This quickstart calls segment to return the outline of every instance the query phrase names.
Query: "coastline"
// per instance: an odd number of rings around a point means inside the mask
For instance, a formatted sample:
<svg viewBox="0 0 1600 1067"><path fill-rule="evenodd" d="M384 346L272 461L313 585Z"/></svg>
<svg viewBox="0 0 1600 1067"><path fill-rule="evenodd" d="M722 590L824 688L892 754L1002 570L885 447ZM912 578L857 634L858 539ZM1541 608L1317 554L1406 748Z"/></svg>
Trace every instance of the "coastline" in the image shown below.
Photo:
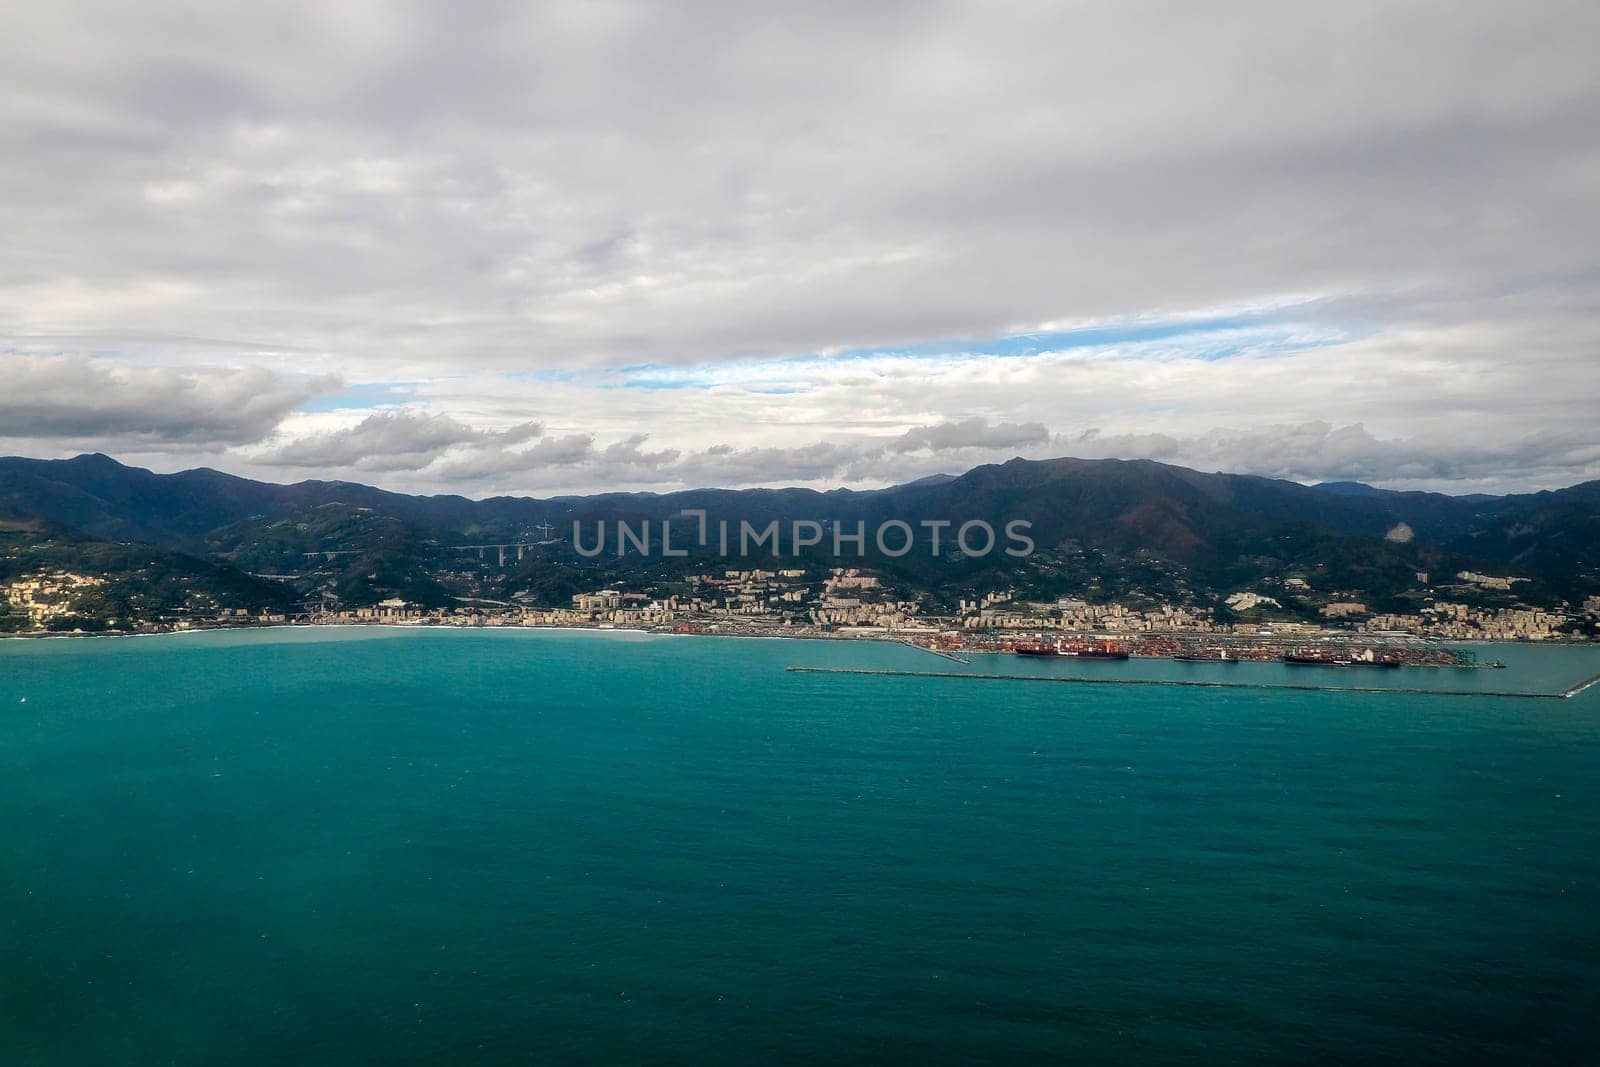
<svg viewBox="0 0 1600 1067"><path fill-rule="evenodd" d="M715 628L653 627L582 624L467 623L366 620L321 622L220 623L150 631L38 632L0 634L0 640L30 641L174 637L212 633L331 631L350 630L391 634L410 632L498 631L637 635L662 638L703 637L731 640L853 641L897 645L960 663L963 656L1012 656L1012 650L997 644L992 647L940 647L919 642L916 636L930 636L928 631L841 632L813 631L794 633L768 632L731 632ZM1465 639L1448 642L1413 636L1405 638L1386 638L1389 647L1469 651L1483 649L1556 647L1561 648L1595 647L1600 643L1584 639L1554 639L1535 641ZM1280 639L1261 639L1246 635L1176 632L1135 635L1160 639L1199 639L1235 647L1275 651L1285 643ZM1473 671L1493 669L1504 664L1475 662L1406 662L1402 667ZM1331 633L1306 639L1309 643L1377 645L1364 634ZM1173 661L1170 653L1132 650L1133 660ZM1277 663L1276 655L1241 657L1236 662ZM995 632L984 635L990 643L1015 640L1017 635Z"/></svg>
<svg viewBox="0 0 1600 1067"><path fill-rule="evenodd" d="M374 629L406 631L503 630L647 634L670 637L710 637L767 640L860 640L896 643L927 650L913 640L931 631L834 632L776 633L733 633L711 628L687 630L678 628L583 624L464 623L367 620L342 622L278 622L218 623L144 631L118 630L0 632L0 641L162 637L198 633L322 629ZM1442 639L1409 635L1402 637L1344 632L1330 632L1318 635L1295 635L1292 644L1321 644L1398 645L1408 647L1575 647L1600 646L1600 642L1582 638L1551 638L1538 641L1485 638ZM1145 636L1196 640L1247 647L1283 644L1288 636L1263 638L1247 635L1181 631L1149 631L1130 634L1071 631L1072 636L1118 640ZM961 654L1011 654L1004 648L963 648ZM989 635L1006 641L1017 637L1008 631L988 631Z"/></svg>

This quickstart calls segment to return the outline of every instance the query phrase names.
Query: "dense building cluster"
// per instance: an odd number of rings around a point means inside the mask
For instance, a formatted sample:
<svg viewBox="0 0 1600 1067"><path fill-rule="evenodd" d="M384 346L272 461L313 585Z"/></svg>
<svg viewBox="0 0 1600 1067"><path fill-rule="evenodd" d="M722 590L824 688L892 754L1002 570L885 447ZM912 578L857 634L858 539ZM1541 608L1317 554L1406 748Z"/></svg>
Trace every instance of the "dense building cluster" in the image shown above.
<svg viewBox="0 0 1600 1067"><path fill-rule="evenodd" d="M87 590L104 585L104 580L97 577L62 571L52 571L14 580L4 587L7 602L13 610L26 615L30 626L36 628L45 627L53 619L69 616L76 610L80 595Z"/></svg>
<svg viewBox="0 0 1600 1067"><path fill-rule="evenodd" d="M1372 612L1364 602L1314 590L1305 578L1292 575L1228 594L1216 607L1146 601L1096 603L1077 596L1037 602L1007 588L975 593L940 606L891 586L880 575L849 567L821 570L753 568L697 573L663 591L642 592L617 585L575 593L567 604L551 607L526 602L461 599L449 607L419 605L396 595L364 607L325 602L296 613L222 606L202 596L166 616L112 621L113 629L135 631L306 622L359 624L618 627L718 633L889 636L926 643L934 639L959 645L1055 634L1093 634L1123 640L1200 635L1247 639L1372 635L1391 638L1542 641L1580 637L1600 623L1600 595L1560 611L1523 605L1481 606L1458 600L1428 599L1417 612ZM53 570L14 580L3 588L15 632L73 629L85 595L107 584L101 577ZM1492 597L1519 580L1465 572L1456 578Z"/></svg>
<svg viewBox="0 0 1600 1067"><path fill-rule="evenodd" d="M1372 632L1400 633L1449 639L1522 640L1542 641L1564 636L1566 628L1576 617L1569 613L1526 608L1479 609L1463 603L1445 602L1432 605L1419 614L1395 614L1375 615L1363 621L1363 629ZM1594 604L1587 612L1595 615L1600 607L1600 598L1592 598L1585 604Z"/></svg>

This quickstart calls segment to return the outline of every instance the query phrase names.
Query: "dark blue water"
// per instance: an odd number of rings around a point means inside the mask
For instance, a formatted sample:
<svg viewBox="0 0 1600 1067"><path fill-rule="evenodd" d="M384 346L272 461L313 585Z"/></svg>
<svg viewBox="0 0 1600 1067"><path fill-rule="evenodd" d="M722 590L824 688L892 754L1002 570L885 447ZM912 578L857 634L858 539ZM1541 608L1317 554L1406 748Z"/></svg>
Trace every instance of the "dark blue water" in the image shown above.
<svg viewBox="0 0 1600 1067"><path fill-rule="evenodd" d="M1600 1061L1600 690L1569 701L1086 686L784 673L787 663L940 671L950 665L914 650L852 643L648 638L617 634L365 630L0 643L0 1063L121 1063L894 1060L963 1063L1028 1057L1131 1063ZM1600 668L1591 650L1540 648L1495 680L1564 684Z"/></svg>

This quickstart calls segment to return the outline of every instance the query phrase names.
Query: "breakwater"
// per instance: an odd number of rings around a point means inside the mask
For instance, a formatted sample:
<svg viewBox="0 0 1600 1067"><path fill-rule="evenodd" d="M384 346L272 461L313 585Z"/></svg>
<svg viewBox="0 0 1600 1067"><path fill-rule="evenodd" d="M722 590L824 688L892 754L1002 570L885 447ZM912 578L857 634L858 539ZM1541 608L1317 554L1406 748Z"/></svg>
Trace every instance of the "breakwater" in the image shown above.
<svg viewBox="0 0 1600 1067"><path fill-rule="evenodd" d="M1560 694L1564 698L1570 698L1575 696L1600 682L1600 672L1570 686Z"/></svg>
<svg viewBox="0 0 1600 1067"><path fill-rule="evenodd" d="M1001 675L946 671L930 671L792 666L785 669L793 673L836 674L890 677L937 678L974 681L1126 686L1311 691L1496 698L1567 699L1600 682L1600 675L1596 675L1558 692L1523 692L1499 690L1449 689L1406 687L1320 685L1308 683L1235 681L1223 680Z"/></svg>

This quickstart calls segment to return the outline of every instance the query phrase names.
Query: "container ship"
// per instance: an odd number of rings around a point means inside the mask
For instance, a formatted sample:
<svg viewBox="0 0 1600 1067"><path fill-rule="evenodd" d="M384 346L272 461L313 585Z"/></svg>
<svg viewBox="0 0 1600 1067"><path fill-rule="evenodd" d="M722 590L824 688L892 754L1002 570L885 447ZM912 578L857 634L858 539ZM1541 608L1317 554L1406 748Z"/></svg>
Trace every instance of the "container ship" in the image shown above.
<svg viewBox="0 0 1600 1067"><path fill-rule="evenodd" d="M1399 654L1382 652L1371 649L1367 649L1350 656L1349 665L1356 667L1398 668L1403 664Z"/></svg>
<svg viewBox="0 0 1600 1067"><path fill-rule="evenodd" d="M1055 657L1102 660L1126 660L1130 658L1130 652L1110 642L1072 643L1035 641L1018 643L1013 646L1014 653L1020 656L1035 657Z"/></svg>
<svg viewBox="0 0 1600 1067"><path fill-rule="evenodd" d="M1206 649L1192 649L1173 654L1171 658L1176 661L1185 662L1216 662L1237 663L1238 659L1225 648L1210 648Z"/></svg>
<svg viewBox="0 0 1600 1067"><path fill-rule="evenodd" d="M1126 660L1130 659L1130 653L1121 647L1108 642L1102 642L1090 645L1070 645L1061 647L1060 655L1086 659L1115 660Z"/></svg>
<svg viewBox="0 0 1600 1067"><path fill-rule="evenodd" d="M1283 654L1282 661L1287 664L1296 665L1334 667L1344 667L1349 665L1349 660L1341 657L1331 650L1321 649L1300 649Z"/></svg>
<svg viewBox="0 0 1600 1067"><path fill-rule="evenodd" d="M1285 654L1281 659L1288 664L1317 666L1395 668L1402 666L1402 660L1398 654L1368 649L1349 654L1342 654L1326 649L1302 649Z"/></svg>

